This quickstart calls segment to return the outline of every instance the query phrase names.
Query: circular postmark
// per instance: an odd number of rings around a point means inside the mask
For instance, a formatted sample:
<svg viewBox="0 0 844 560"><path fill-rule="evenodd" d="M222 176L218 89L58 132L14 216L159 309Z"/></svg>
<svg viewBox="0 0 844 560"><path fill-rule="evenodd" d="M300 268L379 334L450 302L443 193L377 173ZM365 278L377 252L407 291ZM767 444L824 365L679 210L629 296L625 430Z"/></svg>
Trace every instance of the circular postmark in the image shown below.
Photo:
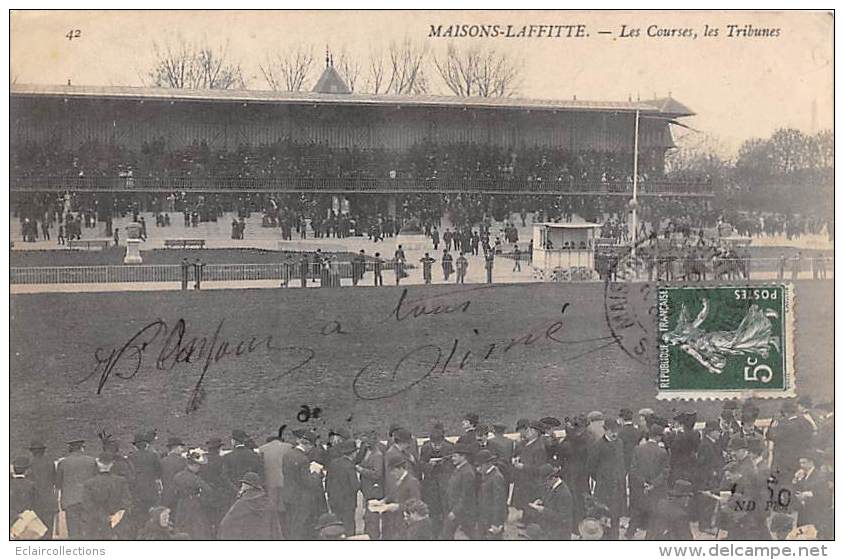
<svg viewBox="0 0 844 560"><path fill-rule="evenodd" d="M607 274L604 290L605 319L611 334L619 346L629 357L646 366L653 366L657 365L656 296L656 284L647 280L646 262L629 250L617 261L614 278ZM641 276L645 277L640 281Z"/></svg>

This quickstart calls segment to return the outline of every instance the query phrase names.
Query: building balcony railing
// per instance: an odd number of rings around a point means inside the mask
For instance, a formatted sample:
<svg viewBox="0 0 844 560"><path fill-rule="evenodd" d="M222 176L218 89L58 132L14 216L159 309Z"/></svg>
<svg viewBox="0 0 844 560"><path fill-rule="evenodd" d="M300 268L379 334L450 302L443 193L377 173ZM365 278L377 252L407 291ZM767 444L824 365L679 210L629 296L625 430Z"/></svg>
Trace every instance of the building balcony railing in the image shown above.
<svg viewBox="0 0 844 560"><path fill-rule="evenodd" d="M597 182L575 180L547 181L504 178L498 179L406 179L346 177L320 178L295 176L283 177L204 177L182 176L143 177L107 176L11 176L10 189L14 192L66 191L117 192L223 192L250 191L254 192L395 193L426 193L472 192L485 193L603 195L632 196L633 186L631 181ZM638 186L640 195L712 196L712 181L688 181L644 180Z"/></svg>

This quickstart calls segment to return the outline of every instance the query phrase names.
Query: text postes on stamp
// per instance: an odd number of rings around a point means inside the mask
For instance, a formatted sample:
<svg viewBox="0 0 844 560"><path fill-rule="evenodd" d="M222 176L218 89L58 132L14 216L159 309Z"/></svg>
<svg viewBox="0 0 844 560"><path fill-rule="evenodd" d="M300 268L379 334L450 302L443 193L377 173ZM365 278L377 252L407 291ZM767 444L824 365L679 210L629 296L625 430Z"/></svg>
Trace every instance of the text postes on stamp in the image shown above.
<svg viewBox="0 0 844 560"><path fill-rule="evenodd" d="M694 287L660 286L657 291L657 313L658 399L781 398L795 396L795 384L793 328L794 304L791 284L770 285L698 286Z"/></svg>

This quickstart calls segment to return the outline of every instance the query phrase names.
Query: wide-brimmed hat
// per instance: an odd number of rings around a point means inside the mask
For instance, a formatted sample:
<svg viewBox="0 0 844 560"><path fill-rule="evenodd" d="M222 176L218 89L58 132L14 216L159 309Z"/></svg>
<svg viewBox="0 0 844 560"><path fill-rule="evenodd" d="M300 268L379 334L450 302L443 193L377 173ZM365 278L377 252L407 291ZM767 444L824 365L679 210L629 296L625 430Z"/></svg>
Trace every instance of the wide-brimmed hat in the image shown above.
<svg viewBox="0 0 844 560"><path fill-rule="evenodd" d="M79 446L84 444L86 440L84 439L76 439L72 440L69 440L65 442L69 446Z"/></svg>
<svg viewBox="0 0 844 560"><path fill-rule="evenodd" d="M239 480L239 482L244 483L257 489L263 489L263 485L260 477L257 473L250 471L244 474Z"/></svg>

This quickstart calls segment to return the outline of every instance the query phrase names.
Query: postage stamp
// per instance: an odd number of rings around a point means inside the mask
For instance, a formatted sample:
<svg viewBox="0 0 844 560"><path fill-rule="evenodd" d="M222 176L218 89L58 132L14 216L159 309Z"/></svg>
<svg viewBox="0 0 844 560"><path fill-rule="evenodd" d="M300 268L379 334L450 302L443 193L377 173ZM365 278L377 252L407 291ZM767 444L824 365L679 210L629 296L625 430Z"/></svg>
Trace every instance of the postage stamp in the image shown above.
<svg viewBox="0 0 844 560"><path fill-rule="evenodd" d="M658 399L782 398L795 396L794 345L794 304L792 286L788 284L768 285L698 286L660 286L657 291L658 373Z"/></svg>

